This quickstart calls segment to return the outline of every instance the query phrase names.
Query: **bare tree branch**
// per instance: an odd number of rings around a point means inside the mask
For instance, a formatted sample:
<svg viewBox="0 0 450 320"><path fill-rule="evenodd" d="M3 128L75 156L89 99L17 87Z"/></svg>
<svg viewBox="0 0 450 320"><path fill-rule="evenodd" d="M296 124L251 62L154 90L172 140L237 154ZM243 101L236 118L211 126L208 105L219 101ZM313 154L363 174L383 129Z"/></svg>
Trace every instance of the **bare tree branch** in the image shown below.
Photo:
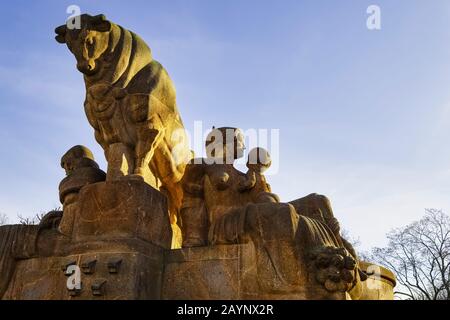
<svg viewBox="0 0 450 320"><path fill-rule="evenodd" d="M0 212L0 226L2 225L6 225L8 222L8 216L7 218L6 214Z"/></svg>
<svg viewBox="0 0 450 320"><path fill-rule="evenodd" d="M374 248L370 257L372 261L384 265L393 271L397 275L398 285L396 293L398 297L415 300L450 300L450 217L440 210L432 209L427 209L424 217L420 220L402 228L393 230L387 235L389 242L386 248Z"/></svg>

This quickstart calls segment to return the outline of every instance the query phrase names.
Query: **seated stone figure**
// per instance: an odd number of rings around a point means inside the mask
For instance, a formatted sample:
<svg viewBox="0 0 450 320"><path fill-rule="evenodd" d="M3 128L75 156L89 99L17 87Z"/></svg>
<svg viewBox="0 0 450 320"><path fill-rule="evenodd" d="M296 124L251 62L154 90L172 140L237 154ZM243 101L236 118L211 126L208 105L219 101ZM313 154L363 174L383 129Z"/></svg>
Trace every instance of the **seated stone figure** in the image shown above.
<svg viewBox="0 0 450 320"><path fill-rule="evenodd" d="M78 145L73 147L66 152L61 159L61 166L65 171L67 176L71 175L75 170L83 168L94 168L99 169L98 165L95 161L92 152L85 146Z"/></svg>
<svg viewBox="0 0 450 320"><path fill-rule="evenodd" d="M182 185L184 192L180 215L183 237L183 247L190 247L206 245L209 227L216 218L224 212L224 208L238 207L248 202L250 198L250 194L239 191L238 184L245 179L245 175L234 168L232 164L234 160L242 156L243 146L243 137L241 132L234 128L214 128L207 138L206 144L207 152L207 157L203 158L193 159L186 167L185 175L182 180ZM221 143L216 142L225 138L227 133L234 142L223 147Z"/></svg>
<svg viewBox="0 0 450 320"><path fill-rule="evenodd" d="M71 148L61 159L61 166L66 172L66 177L61 182L59 186L60 201L63 204L64 212L61 222L59 225L59 231L63 234L69 236L71 235L74 221L76 213L72 205L77 201L79 191L86 185L107 180L106 179L106 173L99 169L98 165L95 161L92 152L86 147L78 145Z"/></svg>
<svg viewBox="0 0 450 320"><path fill-rule="evenodd" d="M244 148L244 137L238 129L230 128L217 128L207 138L207 158L194 161L188 165L183 182L185 192L181 214L184 247L211 245L239 244L252 242L257 250L257 262L260 279L279 279L279 290L290 290L302 281L319 283L325 292L350 292L356 297L364 276L359 270L355 251L347 250L339 231L339 225L331 210L328 199L318 195L306 197L292 203L279 203L278 197L272 195L271 191L262 173L269 163L266 151L260 152L266 159L256 157L256 161L248 164L249 170L246 175L233 167L234 160L242 157ZM261 151L257 149L250 156ZM260 282L260 286L268 285ZM229 130L233 132L230 138Z"/></svg>

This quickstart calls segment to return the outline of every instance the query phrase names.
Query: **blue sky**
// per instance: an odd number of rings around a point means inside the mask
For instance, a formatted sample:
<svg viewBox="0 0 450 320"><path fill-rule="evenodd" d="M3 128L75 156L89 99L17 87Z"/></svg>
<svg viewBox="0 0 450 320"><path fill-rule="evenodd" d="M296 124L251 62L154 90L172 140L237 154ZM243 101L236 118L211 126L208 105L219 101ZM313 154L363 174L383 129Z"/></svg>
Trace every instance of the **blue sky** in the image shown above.
<svg viewBox="0 0 450 320"><path fill-rule="evenodd" d="M199 1L86 1L31 1L2 2L0 57L0 177L0 209L15 223L17 214L28 216L59 206L57 186L65 174L59 166L60 156L73 145L84 144L92 149L102 167L106 167L101 148L97 146L83 110L84 91L82 77L75 68L75 61L66 48L54 41L53 29L67 19L66 8L71 4L79 5L83 11L92 14L104 13L109 19L139 34L151 47L155 58L165 66L177 87L178 105L187 129L192 130L195 121L202 120L204 128L215 126L237 126L242 128L280 129L278 173L268 177L274 191L286 202L316 191L331 197L336 216L352 235L360 238L364 248L385 244L385 232L422 217L425 208L434 207L450 212L450 155L448 144L450 128L450 3L446 0L420 1L355 0L265 1ZM381 7L382 30L370 32L366 27L366 8L373 3Z"/></svg>

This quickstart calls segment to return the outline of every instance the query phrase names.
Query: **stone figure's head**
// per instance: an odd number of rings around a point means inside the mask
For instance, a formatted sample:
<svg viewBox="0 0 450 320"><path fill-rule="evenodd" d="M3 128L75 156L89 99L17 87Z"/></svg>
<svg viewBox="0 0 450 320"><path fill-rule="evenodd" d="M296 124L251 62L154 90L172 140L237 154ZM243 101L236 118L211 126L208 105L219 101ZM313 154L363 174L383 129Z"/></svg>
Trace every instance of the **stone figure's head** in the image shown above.
<svg viewBox="0 0 450 320"><path fill-rule="evenodd" d="M86 147L79 145L73 147L65 153L61 160L61 167L65 170L67 175L70 175L75 170L79 168L86 167L90 167L99 168L97 163L95 162L94 157L91 151Z"/></svg>
<svg viewBox="0 0 450 320"><path fill-rule="evenodd" d="M257 148L253 148L249 153L248 157L247 166L249 169L257 172L262 173L268 169L270 167L271 163L271 158L269 153L266 149L258 147Z"/></svg>
<svg viewBox="0 0 450 320"><path fill-rule="evenodd" d="M77 61L77 67L79 71L88 76L96 74L101 68L101 60L99 59L107 50L109 46L110 36L112 27L112 23L108 21L104 15L90 16L92 15L84 14L74 18L73 22L79 20L80 24L74 23L71 25L67 24L60 26L55 29L56 37L57 42L67 45L69 49L74 55Z"/></svg>
<svg viewBox="0 0 450 320"><path fill-rule="evenodd" d="M228 164L232 164L234 160L238 159L242 157L245 149L245 138L241 130L236 128L228 127L224 127L220 128L214 128L208 135L206 141L206 152L208 158L213 158L223 160Z"/></svg>

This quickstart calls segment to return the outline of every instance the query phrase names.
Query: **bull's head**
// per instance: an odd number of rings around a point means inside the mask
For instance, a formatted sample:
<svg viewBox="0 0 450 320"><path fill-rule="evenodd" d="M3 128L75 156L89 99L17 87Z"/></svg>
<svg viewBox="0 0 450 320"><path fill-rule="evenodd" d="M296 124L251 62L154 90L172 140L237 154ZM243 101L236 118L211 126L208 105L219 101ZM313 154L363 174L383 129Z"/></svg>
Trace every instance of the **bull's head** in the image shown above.
<svg viewBox="0 0 450 320"><path fill-rule="evenodd" d="M101 60L99 59L108 49L110 33L113 25L108 21L104 15L90 16L87 13L73 19L80 19L81 23L79 28L70 28L66 25L59 26L55 29L56 35L55 39L60 43L65 43L74 55L77 61L77 67L79 71L88 76L96 74L101 68Z"/></svg>

